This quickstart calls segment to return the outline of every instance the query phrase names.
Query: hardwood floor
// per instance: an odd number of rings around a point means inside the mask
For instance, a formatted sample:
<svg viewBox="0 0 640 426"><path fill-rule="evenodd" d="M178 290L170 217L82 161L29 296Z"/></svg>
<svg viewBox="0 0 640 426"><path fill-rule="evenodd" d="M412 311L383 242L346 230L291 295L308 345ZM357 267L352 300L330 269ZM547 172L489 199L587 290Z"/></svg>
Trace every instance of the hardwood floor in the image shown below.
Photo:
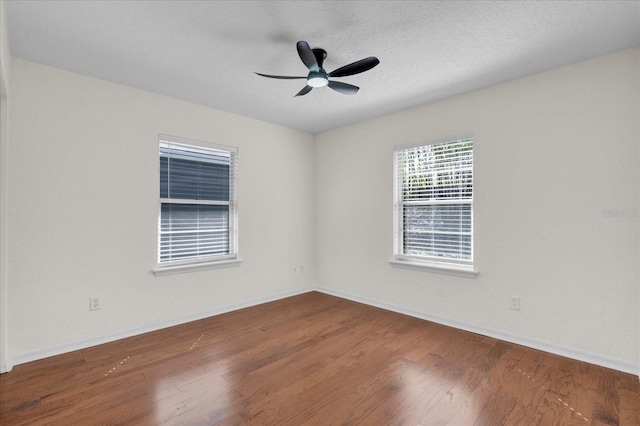
<svg viewBox="0 0 640 426"><path fill-rule="evenodd" d="M286 299L14 367L12 371L0 376L0 425L88 425L93 424L116 425L345 425L640 425L640 386L638 377L489 338L315 292Z"/></svg>

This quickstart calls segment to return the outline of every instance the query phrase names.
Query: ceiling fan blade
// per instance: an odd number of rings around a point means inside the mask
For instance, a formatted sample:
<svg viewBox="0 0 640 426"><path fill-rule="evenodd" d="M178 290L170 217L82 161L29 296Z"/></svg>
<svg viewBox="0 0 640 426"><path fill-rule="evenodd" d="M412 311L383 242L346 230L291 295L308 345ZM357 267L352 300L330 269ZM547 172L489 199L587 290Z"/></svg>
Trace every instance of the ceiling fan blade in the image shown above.
<svg viewBox="0 0 640 426"><path fill-rule="evenodd" d="M281 76L264 74L255 72L257 75L270 78L279 79L306 79L307 77L287 76Z"/></svg>
<svg viewBox="0 0 640 426"><path fill-rule="evenodd" d="M359 87L353 85L340 82L332 81L328 82L328 87L340 93L348 95L353 95L357 93L359 89Z"/></svg>
<svg viewBox="0 0 640 426"><path fill-rule="evenodd" d="M312 86L306 85L303 89L298 92L294 97L301 96L305 95L310 92L313 88Z"/></svg>
<svg viewBox="0 0 640 426"><path fill-rule="evenodd" d="M318 72L320 69L316 57L313 52L309 45L306 41L298 41L297 44L297 50L300 57L302 61L305 65L310 71Z"/></svg>
<svg viewBox="0 0 640 426"><path fill-rule="evenodd" d="M327 75L330 77L341 77L348 76L360 73L368 70L374 67L379 64L379 60L375 57L367 57L367 58L360 60L337 69Z"/></svg>

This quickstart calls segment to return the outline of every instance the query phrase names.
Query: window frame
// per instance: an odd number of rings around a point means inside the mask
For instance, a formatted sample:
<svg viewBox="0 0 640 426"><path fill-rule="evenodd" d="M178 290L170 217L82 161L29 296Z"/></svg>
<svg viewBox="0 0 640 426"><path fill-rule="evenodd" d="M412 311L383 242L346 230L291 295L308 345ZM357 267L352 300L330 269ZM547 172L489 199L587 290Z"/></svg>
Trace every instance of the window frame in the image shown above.
<svg viewBox="0 0 640 426"><path fill-rule="evenodd" d="M158 186L158 210L156 260L157 265L153 272L157 276L176 273L234 266L238 266L241 261L238 249L238 219L237 194L238 148L230 146L161 134L159 133L156 148L160 159L159 152L163 145L172 145L189 149L208 151L212 153L222 152L230 156L229 173L229 201L182 199L170 198L168 193L166 198L162 196L160 189L160 180L161 176L160 161L158 161L156 179ZM228 206L228 221L229 247L228 254L220 255L214 255L196 256L184 259L161 261L162 229L162 204L208 205L221 205Z"/></svg>
<svg viewBox="0 0 640 426"><path fill-rule="evenodd" d="M399 153L408 149L447 144L459 143L465 141L469 141L474 144L473 134L464 134L464 135L432 141L403 144L394 146L393 153L393 256L389 263L395 267L441 273L465 277L474 278L478 275L474 262L474 251L475 247L474 234L474 198L473 193L474 179L473 172L474 166L473 159L474 145L472 145L471 152L472 163L471 168L472 194L470 199L460 198L449 200L436 199L417 201L405 201L403 197L403 181L404 175L403 171L399 170L400 166L398 158ZM444 257L425 256L404 253L404 231L405 227L404 212L405 205L465 205L470 205L470 217L471 237L470 258L466 260Z"/></svg>

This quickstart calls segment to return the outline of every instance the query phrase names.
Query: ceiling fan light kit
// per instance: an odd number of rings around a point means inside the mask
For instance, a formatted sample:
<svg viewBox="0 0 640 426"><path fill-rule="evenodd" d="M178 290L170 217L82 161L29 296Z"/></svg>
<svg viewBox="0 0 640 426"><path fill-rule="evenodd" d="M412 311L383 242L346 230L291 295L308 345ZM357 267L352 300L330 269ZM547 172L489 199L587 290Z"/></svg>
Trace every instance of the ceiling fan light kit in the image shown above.
<svg viewBox="0 0 640 426"><path fill-rule="evenodd" d="M310 72L308 77L307 78L307 84L312 87L316 88L317 87L323 87L328 85L329 83L327 75L319 72Z"/></svg>
<svg viewBox="0 0 640 426"><path fill-rule="evenodd" d="M307 77L299 76L281 76L256 73L258 75L264 77L278 79L306 79L308 84L293 97L305 95L313 89L326 86L342 94L352 95L358 92L359 87L350 84L329 80L329 78L340 77L344 77L368 71L379 64L379 60L375 57L368 57L339 68L329 73L324 70L323 63L327 56L327 52L323 49L317 48L311 49L309 45L306 41L299 41L297 44L297 50L301 60L309 70Z"/></svg>

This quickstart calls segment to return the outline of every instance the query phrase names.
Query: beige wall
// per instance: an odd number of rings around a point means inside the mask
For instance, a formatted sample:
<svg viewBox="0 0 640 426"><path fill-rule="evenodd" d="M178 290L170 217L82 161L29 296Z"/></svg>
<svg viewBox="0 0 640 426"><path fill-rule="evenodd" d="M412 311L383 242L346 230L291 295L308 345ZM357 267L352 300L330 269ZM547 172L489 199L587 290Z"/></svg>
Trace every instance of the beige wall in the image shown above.
<svg viewBox="0 0 640 426"><path fill-rule="evenodd" d="M9 370L8 361L7 295L7 267L6 263L7 255L8 228L7 215L7 176L8 116L10 84L9 72L11 61L5 5L5 1L0 1L0 373Z"/></svg>
<svg viewBox="0 0 640 426"><path fill-rule="evenodd" d="M639 326L638 216L607 217L602 210L639 209L639 55L636 49L572 65L321 134L316 137L316 220L317 285L331 292L498 337L637 373ZM392 152L394 144L436 140L469 132L474 134L474 198L475 262L480 275L474 279L392 268L388 262L392 256ZM521 311L509 310L510 296L521 297Z"/></svg>
<svg viewBox="0 0 640 426"><path fill-rule="evenodd" d="M16 363L203 316L311 288L314 269L313 135L13 58L12 68L13 98L11 112L9 212L12 237L9 244L9 305L10 353L12 361ZM158 133L239 147L239 250L242 266L157 277L151 274L157 260L158 181ZM101 298L102 310L90 312L88 302L91 295ZM304 264L304 274L293 270Z"/></svg>

